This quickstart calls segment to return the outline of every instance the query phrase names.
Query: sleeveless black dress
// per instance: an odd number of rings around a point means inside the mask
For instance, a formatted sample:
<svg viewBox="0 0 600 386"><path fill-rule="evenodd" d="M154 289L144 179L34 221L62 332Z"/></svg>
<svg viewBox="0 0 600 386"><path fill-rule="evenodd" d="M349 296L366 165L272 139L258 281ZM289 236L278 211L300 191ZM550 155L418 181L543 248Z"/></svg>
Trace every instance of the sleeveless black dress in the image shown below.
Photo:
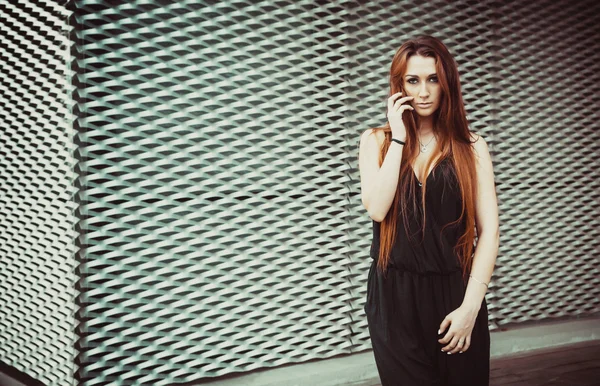
<svg viewBox="0 0 600 386"><path fill-rule="evenodd" d="M408 204L410 222L409 229L405 228L399 212L397 236L392 249L386 278L376 268L379 250L379 222L373 221L373 238L370 253L372 261L367 280L367 299L364 307L376 364L382 386L427 386L440 385L489 386L490 341L487 305L484 297L471 336L471 343L468 351L449 355L440 349L445 346L437 341L446 335L449 327L439 335L437 331L445 316L460 306L464 297L466 286L463 281L460 264L453 249L465 228L464 222L448 227L440 234L444 225L460 217L462 201L451 158L446 158L435 167L427 178L426 209L426 227L423 242L421 229L423 216L422 207L415 213ZM415 176L416 194L420 205L421 187ZM407 230L414 235L409 239Z"/></svg>

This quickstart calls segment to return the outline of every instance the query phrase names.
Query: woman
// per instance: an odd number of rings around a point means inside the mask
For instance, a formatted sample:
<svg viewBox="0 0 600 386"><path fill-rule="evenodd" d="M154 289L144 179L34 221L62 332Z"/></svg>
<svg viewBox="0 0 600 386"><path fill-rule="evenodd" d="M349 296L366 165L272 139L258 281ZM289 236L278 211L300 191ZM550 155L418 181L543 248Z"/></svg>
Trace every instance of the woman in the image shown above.
<svg viewBox="0 0 600 386"><path fill-rule="evenodd" d="M373 241L370 252L373 259L368 276L365 310L375 359L382 385L424 386L429 385L489 385L490 340L485 295L492 275L499 244L498 211L491 157L485 139L469 130L455 61L442 42L432 36L422 36L402 44L393 58L390 75L390 94L387 105L388 122L385 126L366 130L360 137L359 160L362 202L373 222ZM474 248L475 230L479 240Z"/></svg>

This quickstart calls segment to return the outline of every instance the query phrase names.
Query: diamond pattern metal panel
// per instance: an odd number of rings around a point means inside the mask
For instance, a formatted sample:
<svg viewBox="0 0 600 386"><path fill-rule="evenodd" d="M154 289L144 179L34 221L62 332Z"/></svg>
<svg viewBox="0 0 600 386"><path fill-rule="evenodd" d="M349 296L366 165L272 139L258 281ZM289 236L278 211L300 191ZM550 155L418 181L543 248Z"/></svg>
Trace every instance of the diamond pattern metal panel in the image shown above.
<svg viewBox="0 0 600 386"><path fill-rule="evenodd" d="M599 210L599 126L598 121L599 69L597 49L599 4L595 2L531 2L526 7L517 2L433 2L417 7L405 2L369 2L351 7L351 19L358 21L350 28L355 50L349 53L356 63L350 70L351 91L357 95L350 103L351 125L364 129L385 123L387 77L391 58L399 45L409 37L421 33L428 33L441 38L453 53L458 63L471 128L485 136L492 152L500 210L501 244L494 277L486 297L489 307L490 330L515 323L552 318L595 314L600 311ZM369 220L364 218L358 188L355 195L356 230L358 250L365 250L370 243ZM390 15L402 22L390 30Z"/></svg>
<svg viewBox="0 0 600 386"><path fill-rule="evenodd" d="M548 35L560 32L534 16L535 8L514 11L515 3L430 1L417 8L408 2L291 2L180 2L166 6L138 1L115 7L99 1L80 1L75 12L78 38L80 110L87 115L80 120L83 211L90 217L84 223L87 261L82 265L83 279L80 378L83 384L168 384L370 349L362 308L371 235L370 222L360 204L356 146L361 130L384 123L387 74L392 54L405 39L424 32L439 36L449 46L459 65L471 127L485 136L493 153L502 222L502 241L497 271L488 294L491 330L513 322L597 312L598 283L596 197L597 158L589 153L588 196L564 195L560 184L525 188L512 176L522 172L522 162L537 166L535 176L550 176L541 154L563 161L568 150L532 154L514 151L536 138L539 149L547 149L550 136L562 133L551 103L540 103L534 120L528 107L543 91L514 69L541 68L557 60L568 66L570 59L550 50L556 57L510 67L535 51L534 41L543 49ZM545 282L560 282L566 256L579 244L532 237L556 225L535 215L568 202L573 197L586 204L587 214L578 219L564 212L559 230L565 235L585 225L587 247L572 256L565 274L573 280L566 286L554 286L556 303L548 308ZM574 29L596 30L579 11L592 3L565 5L559 13L566 21L560 31L574 48L585 44L571 37ZM570 118L584 126L592 105L587 105L583 115ZM559 74L547 74L543 81L556 83ZM535 26L523 30L519 23Z"/></svg>
<svg viewBox="0 0 600 386"><path fill-rule="evenodd" d="M0 2L3 58L2 99L1 271L0 358L53 385L69 382L72 338L68 323L73 280L72 185L79 187L81 244L77 374L78 384L171 384L370 349L363 306L371 225L360 203L357 156L357 138L364 129L385 123L388 63L401 42L422 32L442 37L458 61L471 126L487 138L494 160L501 217L501 251L488 296L491 329L522 321L596 313L599 309L598 238L598 61L594 46L599 30L593 19L599 8L594 2L542 2L516 7L517 3L429 1L416 7L410 2L328 2L298 1L174 2L136 1L123 3L83 0L72 2L75 47L77 135L73 142L68 122L68 44L64 40L68 11L53 3ZM78 145L77 184L73 183L70 143Z"/></svg>
<svg viewBox="0 0 600 386"><path fill-rule="evenodd" d="M68 11L56 1L0 1L0 271L0 360L50 385L73 385L75 335L74 331L75 267L74 200L73 137L69 78L70 74L68 57L71 43L69 39Z"/></svg>
<svg viewBox="0 0 600 386"><path fill-rule="evenodd" d="M598 112L600 89L600 56L598 52L598 40L600 36L600 3L593 1L545 1L524 3L508 2L497 8L497 41L495 47L497 58L497 117L494 148L501 215L501 254L495 274L495 316L498 324L518 323L524 321L600 313L600 128Z"/></svg>
<svg viewBox="0 0 600 386"><path fill-rule="evenodd" d="M78 46L80 121L82 209L89 218L81 223L85 230L86 260L82 267L81 351L78 376L82 384L144 384L165 385L351 352L356 297L352 290L350 222L347 211L351 167L343 139L344 105L341 100L345 49L340 37L341 9L314 8L313 1L267 2L179 2L164 6L149 2L129 2L116 7L96 1L81 1L75 11Z"/></svg>
<svg viewBox="0 0 600 386"><path fill-rule="evenodd" d="M384 125L386 121L389 74L391 61L396 51L404 41L420 34L430 34L441 39L453 55L458 65L463 95L471 128L485 137L492 150L495 142L495 77L497 73L495 65L494 41L495 37L494 18L495 11L489 2L463 2L429 1L419 7L408 1L392 2L379 1L375 2L347 2L348 25L345 30L351 50L349 54L351 61L346 78L348 82L347 93L350 97L347 101L349 142L348 153L354 156L351 160L353 169L349 210L351 217L352 246L354 281L354 292L360 299L356 306L364 304L368 267L372 260L368 257L372 236L371 220L361 204L358 166L358 143L360 135L366 128ZM353 318L356 322L356 350L371 349L363 309L353 308ZM495 291L493 281L486 296L488 304L490 331L498 327L495 318ZM500 167L495 159L495 168Z"/></svg>

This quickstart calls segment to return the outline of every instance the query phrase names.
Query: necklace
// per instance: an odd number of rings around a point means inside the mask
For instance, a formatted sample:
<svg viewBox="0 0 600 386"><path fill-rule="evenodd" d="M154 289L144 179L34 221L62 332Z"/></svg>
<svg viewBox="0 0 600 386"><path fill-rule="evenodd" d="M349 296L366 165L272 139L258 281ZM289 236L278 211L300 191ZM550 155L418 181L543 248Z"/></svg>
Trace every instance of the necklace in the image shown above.
<svg viewBox="0 0 600 386"><path fill-rule="evenodd" d="M435 137L435 135L433 135L429 142L425 145L420 141L420 137L419 139L419 142L421 146L420 147L420 152L423 153L427 152L427 147Z"/></svg>

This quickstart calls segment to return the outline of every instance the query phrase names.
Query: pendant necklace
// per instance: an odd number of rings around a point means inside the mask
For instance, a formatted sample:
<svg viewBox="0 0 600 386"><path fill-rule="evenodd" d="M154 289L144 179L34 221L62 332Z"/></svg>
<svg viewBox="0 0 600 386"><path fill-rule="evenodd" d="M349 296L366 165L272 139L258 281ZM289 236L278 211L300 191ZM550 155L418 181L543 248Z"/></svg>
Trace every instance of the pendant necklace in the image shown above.
<svg viewBox="0 0 600 386"><path fill-rule="evenodd" d="M420 141L420 139L419 137L420 149L421 153L423 153L427 152L427 147L435 137L435 135L433 135L429 142L425 145Z"/></svg>

